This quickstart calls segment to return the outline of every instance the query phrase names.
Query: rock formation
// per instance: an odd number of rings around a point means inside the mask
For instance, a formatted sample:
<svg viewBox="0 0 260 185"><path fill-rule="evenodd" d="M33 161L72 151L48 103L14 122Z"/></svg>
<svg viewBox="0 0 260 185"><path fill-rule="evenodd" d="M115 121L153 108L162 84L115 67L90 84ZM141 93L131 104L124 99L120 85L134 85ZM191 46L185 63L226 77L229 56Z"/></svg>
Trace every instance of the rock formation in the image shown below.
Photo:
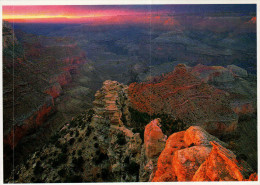
<svg viewBox="0 0 260 185"><path fill-rule="evenodd" d="M193 126L185 131L174 133L167 139L165 148L160 155L158 161L158 168L152 181L154 182L177 181L240 181L247 180L253 171L245 161L241 159L239 160L234 153L224 147L228 145L208 133L200 127L196 126ZM250 179L257 179L253 173Z"/></svg>
<svg viewBox="0 0 260 185"><path fill-rule="evenodd" d="M199 64L190 69L191 73L202 80L217 88L225 91L229 93L229 98L232 108L236 113L240 115L247 114L251 114L256 112L256 87L254 83L251 83L255 80L248 75L247 71L235 65L229 65L225 68L221 66L207 66Z"/></svg>
<svg viewBox="0 0 260 185"><path fill-rule="evenodd" d="M144 142L141 153L141 165L139 177L140 181L143 182L151 181L157 168L157 161L160 154L165 146L165 141L166 143L167 136L163 134L162 130L159 128L161 127L160 122L160 118L153 120L147 125L146 125L144 133Z"/></svg>
<svg viewBox="0 0 260 185"><path fill-rule="evenodd" d="M8 22L4 22L3 27L4 52L3 53L3 69L4 81L3 85L4 109L4 142L11 147L16 146L20 139L27 135L30 129L45 123L47 119L46 118L56 111L56 104L55 99L63 93L63 87L72 82L73 71L64 69L69 66L74 66L74 70L86 62L86 57L79 48L75 47L67 48L56 43L59 46L53 46L53 51L51 52L49 47L41 43L41 38L34 35L30 35L20 32L16 34ZM71 53L71 57L68 59L63 59L62 53L63 51ZM21 33L24 39L20 42L16 37L17 34L21 37ZM35 52L40 55L35 58ZM13 104L15 104L15 109L13 109Z"/></svg>
<svg viewBox="0 0 260 185"><path fill-rule="evenodd" d="M144 141L141 140L140 133L133 132L131 114L129 111L128 87L115 81L108 80L103 83L103 87L95 93L94 109L80 115L64 125L41 150L36 152L14 170L7 182L119 182L147 182L186 181L247 180L257 180L257 175L243 159L227 149L228 145L198 126L191 126L186 130L174 133L167 138L163 133L160 127L162 123L160 118L155 119L145 126L144 133Z"/></svg>
<svg viewBox="0 0 260 185"><path fill-rule="evenodd" d="M183 121L186 125L199 125L201 126L211 133L226 132L234 131L237 126L237 116L233 111L230 106L227 93L203 82L188 71L187 66L179 64L175 67L174 71L163 76L157 82L135 83L130 84L129 89L129 97L133 108L141 112L145 112L151 115L156 114L168 114Z"/></svg>

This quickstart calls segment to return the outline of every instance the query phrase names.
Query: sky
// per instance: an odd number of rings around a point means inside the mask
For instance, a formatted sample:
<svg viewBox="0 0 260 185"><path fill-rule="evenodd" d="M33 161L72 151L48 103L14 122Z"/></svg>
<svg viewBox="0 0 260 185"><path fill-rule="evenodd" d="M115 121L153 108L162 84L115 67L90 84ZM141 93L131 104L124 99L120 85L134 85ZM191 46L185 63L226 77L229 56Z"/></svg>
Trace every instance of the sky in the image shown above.
<svg viewBox="0 0 260 185"><path fill-rule="evenodd" d="M3 6L3 19L10 22L21 23L82 23L100 21L111 22L115 23L128 22L148 22L151 16L160 16L169 14L184 13L196 13L219 12L239 12L241 13L256 12L256 5L151 5L153 6L147 5L106 5L108 6L102 5L56 5L49 6L51 5L39 5L37 6Z"/></svg>

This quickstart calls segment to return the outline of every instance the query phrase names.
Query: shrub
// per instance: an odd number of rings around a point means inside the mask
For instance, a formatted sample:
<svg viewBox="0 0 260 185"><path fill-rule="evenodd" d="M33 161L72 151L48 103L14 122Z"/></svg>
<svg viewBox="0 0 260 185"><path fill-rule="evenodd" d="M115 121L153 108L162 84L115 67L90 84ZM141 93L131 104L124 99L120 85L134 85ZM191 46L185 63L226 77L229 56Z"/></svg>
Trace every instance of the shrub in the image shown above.
<svg viewBox="0 0 260 185"><path fill-rule="evenodd" d="M36 175L40 174L45 170L41 167L40 162L39 160L36 164L36 165L33 172L34 172L35 176Z"/></svg>
<svg viewBox="0 0 260 185"><path fill-rule="evenodd" d="M40 158L41 161L45 160L47 156L46 155L42 155Z"/></svg>
<svg viewBox="0 0 260 185"><path fill-rule="evenodd" d="M55 133L55 134L51 136L50 141L51 144L55 144L59 138L59 134Z"/></svg>
<svg viewBox="0 0 260 185"><path fill-rule="evenodd" d="M66 173L66 170L64 169L62 169L58 171L58 175L62 177L64 177Z"/></svg>
<svg viewBox="0 0 260 185"><path fill-rule="evenodd" d="M120 134L117 134L117 139L118 137L117 143L120 145L125 145L126 144L126 140L124 135L122 133L118 133Z"/></svg>
<svg viewBox="0 0 260 185"><path fill-rule="evenodd" d="M60 166L58 165L63 164L67 162L67 155L65 153L61 153L57 156L58 157L54 159L52 163L52 166L55 167Z"/></svg>
<svg viewBox="0 0 260 185"><path fill-rule="evenodd" d="M82 150L78 150L77 153L79 156L82 155Z"/></svg>
<svg viewBox="0 0 260 185"><path fill-rule="evenodd" d="M130 164L125 167L126 172L132 175L137 175L139 173L140 165L135 162L131 161Z"/></svg>
<svg viewBox="0 0 260 185"><path fill-rule="evenodd" d="M69 141L69 144L72 145L75 141L74 137L73 139L72 137Z"/></svg>
<svg viewBox="0 0 260 185"><path fill-rule="evenodd" d="M96 149L100 146L99 145L98 143L95 143L94 146Z"/></svg>
<svg viewBox="0 0 260 185"><path fill-rule="evenodd" d="M107 169L102 169L101 172L101 176L103 180L105 180L109 179L109 170Z"/></svg>
<svg viewBox="0 0 260 185"><path fill-rule="evenodd" d="M61 149L62 153L67 153L68 149L67 148L67 144L63 144L65 145L62 145Z"/></svg>
<svg viewBox="0 0 260 185"><path fill-rule="evenodd" d="M67 176L67 179L66 177L65 182L72 183L78 182L82 182L83 180L82 176L78 175L73 175L71 176Z"/></svg>
<svg viewBox="0 0 260 185"><path fill-rule="evenodd" d="M79 132L80 131L76 130L76 135L74 136L78 137L79 136Z"/></svg>
<svg viewBox="0 0 260 185"><path fill-rule="evenodd" d="M72 161L73 165L74 163L74 170L77 171L83 171L82 167L83 167L84 160L82 156L81 156L77 158L73 158Z"/></svg>
<svg viewBox="0 0 260 185"><path fill-rule="evenodd" d="M83 140L81 136L78 140L78 142L83 142L81 141Z"/></svg>
<svg viewBox="0 0 260 185"><path fill-rule="evenodd" d="M108 159L108 158L107 154L102 153L98 151L97 150L96 155L93 160L94 160L95 164L99 164L103 161Z"/></svg>
<svg viewBox="0 0 260 185"><path fill-rule="evenodd" d="M86 131L86 132L85 136L88 137L90 135L91 131L91 127L88 127Z"/></svg>

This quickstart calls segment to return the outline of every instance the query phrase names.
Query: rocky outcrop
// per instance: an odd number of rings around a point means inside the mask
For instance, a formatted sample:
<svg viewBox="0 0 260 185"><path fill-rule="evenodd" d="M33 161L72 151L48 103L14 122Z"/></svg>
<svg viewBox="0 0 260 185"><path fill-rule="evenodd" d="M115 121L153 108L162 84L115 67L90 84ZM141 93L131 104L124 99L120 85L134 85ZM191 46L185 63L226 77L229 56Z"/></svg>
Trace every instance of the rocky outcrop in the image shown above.
<svg viewBox="0 0 260 185"><path fill-rule="evenodd" d="M153 158L154 156L158 156L158 154L160 154L165 145L166 140L167 136L163 134L161 129L160 128L160 121L159 119L155 119L145 127L144 137L145 155L149 158Z"/></svg>
<svg viewBox="0 0 260 185"><path fill-rule="evenodd" d="M256 110L256 85L250 81L254 81L254 79L250 79L250 77L247 72L247 71L235 65L229 65L225 68L221 66L207 66L199 64L194 67L190 69L191 73L199 78L204 81L217 88L225 91L230 94L230 98L231 106L234 112L239 115L250 114L254 113Z"/></svg>
<svg viewBox="0 0 260 185"><path fill-rule="evenodd" d="M242 181L247 179L252 171L252 170L244 160L238 162L237 158L234 153L220 145L220 144L214 141L211 142L211 143L213 147L207 159L206 160L200 167L196 172L192 179L194 181Z"/></svg>
<svg viewBox="0 0 260 185"><path fill-rule="evenodd" d="M142 148L141 155L141 164L139 178L141 182L145 182L149 181L150 182L153 178L155 172L157 168L157 161L160 154L165 146L165 141L166 143L167 136L163 134L162 130L159 128L161 127L160 122L160 118L153 120L147 125L146 125L144 133L144 144Z"/></svg>
<svg viewBox="0 0 260 185"><path fill-rule="evenodd" d="M139 133L135 133L131 125L133 124L129 110L130 103L128 97L128 87L115 81L108 80L103 83L103 87L95 93L94 109L87 112L74 119L63 127L40 152L34 154L21 166L14 170L12 177L16 177L15 182L138 182L151 181L155 182L176 181L235 180L256 180L257 176L243 159L238 157L232 152L226 148L227 144L221 141L198 126L191 126L187 130L174 133L167 138L160 128L162 124L160 118L155 119L145 126L143 144ZM178 72L182 73L184 71L180 70Z"/></svg>
<svg viewBox="0 0 260 185"><path fill-rule="evenodd" d="M247 163L243 159L238 160L234 153L224 147L226 144L208 133L200 127L196 126L193 126L185 131L175 133L170 136L166 142L165 148L160 155L158 161L158 168L152 181L154 182L177 181L233 181L237 180L240 181L248 179L250 174L253 172ZM254 179L256 175L252 174L252 179Z"/></svg>
<svg viewBox="0 0 260 185"><path fill-rule="evenodd" d="M185 143L189 146L195 145L196 146L210 146L210 141L216 141L220 143L224 146L227 146L226 143L225 143L221 141L217 138L215 136L211 135L203 129L201 127L197 126L193 126L191 127L190 127L185 131L183 139Z"/></svg>
<svg viewBox="0 0 260 185"><path fill-rule="evenodd" d="M53 143L46 146L40 156L32 158L32 164L27 171L19 170L20 177L19 182L30 182L35 181L54 182L52 181L70 182L69 176L78 177L78 180L85 182L103 182L112 181L116 182L135 181L139 181L139 170L141 162L140 160L142 143L139 133L134 133L130 126L130 114L128 110L127 86L114 81L107 80L103 83L103 87L95 94L94 108L93 113L81 116L79 119L74 119L60 130L59 135ZM60 165L55 167L57 169L48 176L39 176L33 172L37 169L37 159L47 155L49 160L54 162L43 161L39 168L47 172L51 165ZM66 175L61 176L58 172L63 170ZM54 152L58 152L58 156L51 157ZM60 146L62 149L64 145L69 148L61 151ZM61 165L59 161L65 159ZM71 182L78 182L74 178ZM37 179L31 180L32 176ZM69 167L68 171L63 169ZM62 155L62 159L58 157ZM81 138L79 141L77 137ZM77 151L78 156L75 155Z"/></svg>
<svg viewBox="0 0 260 185"><path fill-rule="evenodd" d="M174 71L163 76L155 82L139 83L133 83L129 85L129 98L133 108L141 112L145 112L151 115L156 114L166 114L171 115L177 119L181 120L188 125L199 125L206 129L208 132L217 134L221 132L231 132L236 129L238 117L231 108L229 101L228 94L225 92L203 82L189 71L185 65L180 64L175 67Z"/></svg>
<svg viewBox="0 0 260 185"><path fill-rule="evenodd" d="M90 125L92 126L94 131L93 133L97 138L99 145L101 151L105 152L108 157L108 163L110 167L114 177L114 181L137 181L139 177L138 176L138 172L140 165L140 159L141 147L142 141L139 134L133 133L128 126L130 125L130 114L128 111L128 101L127 86L121 84L115 81L108 80L103 83L103 87L95 94L94 109L95 112L92 120ZM131 170L131 166L136 166L135 172ZM126 165L130 165L127 170L123 170ZM124 160L127 164L124 164Z"/></svg>
<svg viewBox="0 0 260 185"><path fill-rule="evenodd" d="M210 152L210 148L209 147L201 146L194 146L192 147L186 148L181 150L177 150L174 154L172 161L172 166L176 176L178 182L179 181L191 181L192 178L195 173L200 166L205 160Z"/></svg>

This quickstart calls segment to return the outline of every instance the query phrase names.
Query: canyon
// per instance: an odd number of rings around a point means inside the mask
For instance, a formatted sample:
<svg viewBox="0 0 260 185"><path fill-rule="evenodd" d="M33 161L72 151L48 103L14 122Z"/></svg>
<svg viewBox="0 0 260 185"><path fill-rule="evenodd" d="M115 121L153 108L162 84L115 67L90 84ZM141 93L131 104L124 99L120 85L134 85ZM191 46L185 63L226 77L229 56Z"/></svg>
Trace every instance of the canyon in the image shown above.
<svg viewBox="0 0 260 185"><path fill-rule="evenodd" d="M150 123L146 123L144 129L142 129L143 135L135 130L141 127L135 124L131 108L132 106L129 95L129 87L114 81L107 80L103 84L102 88L96 92L93 108L75 118L61 128L40 151L37 151L28 158L22 165L17 167L9 179L12 182L95 182L155 182L178 181L217 181L221 180L230 181L257 181L257 174L247 162L245 157L235 151L231 152L232 144L223 142L216 137L210 134L200 126L188 126L188 128L178 131L174 131L168 136L163 133L162 126L164 125L163 120L159 118L153 119ZM16 178L12 181L12 177Z"/></svg>
<svg viewBox="0 0 260 185"><path fill-rule="evenodd" d="M4 182L9 183L122 182L160 182L183 181L258 181L257 130L257 86L256 63L256 20L255 13L245 13L242 17L240 13L220 14L214 12L198 13L187 13L155 15L145 17L144 23L136 16L138 23L134 23L129 16L116 17L115 22L90 24L68 24L14 23L3 21L3 134L4 156ZM130 20L129 24L117 24L117 21Z"/></svg>

